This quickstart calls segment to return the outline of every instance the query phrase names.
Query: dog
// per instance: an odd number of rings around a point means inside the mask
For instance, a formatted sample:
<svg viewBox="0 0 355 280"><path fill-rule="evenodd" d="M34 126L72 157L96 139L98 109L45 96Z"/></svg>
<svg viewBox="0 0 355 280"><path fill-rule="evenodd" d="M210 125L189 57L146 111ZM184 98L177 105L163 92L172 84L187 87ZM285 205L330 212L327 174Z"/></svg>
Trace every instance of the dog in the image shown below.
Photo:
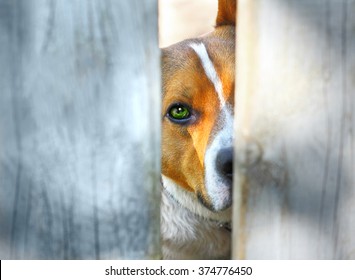
<svg viewBox="0 0 355 280"><path fill-rule="evenodd" d="M161 224L162 254L164 259L226 259L230 258L232 189L233 169L233 130L235 71L235 46L236 0L219 0L215 30L200 37L186 40L166 48L162 49L162 150L162 183Z"/></svg>

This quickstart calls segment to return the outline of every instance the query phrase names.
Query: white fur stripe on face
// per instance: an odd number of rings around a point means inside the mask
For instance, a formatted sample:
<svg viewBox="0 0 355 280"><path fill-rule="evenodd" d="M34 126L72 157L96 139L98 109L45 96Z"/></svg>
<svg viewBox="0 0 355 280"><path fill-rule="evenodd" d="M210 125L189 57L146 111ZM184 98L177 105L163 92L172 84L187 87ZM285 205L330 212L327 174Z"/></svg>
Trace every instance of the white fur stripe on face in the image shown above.
<svg viewBox="0 0 355 280"><path fill-rule="evenodd" d="M190 44L191 48L195 51L198 56L200 60L206 75L210 81L211 81L214 86L216 92L217 92L221 107L222 108L223 108L225 104L225 100L223 96L223 90L222 83L210 58L207 52L205 45L202 43L194 43Z"/></svg>
<svg viewBox="0 0 355 280"><path fill-rule="evenodd" d="M233 116L231 107L227 104L223 94L223 90L222 83L203 43L193 43L189 45L197 54L200 60L206 75L213 85L220 101L221 113L218 118L218 130L214 132L214 134L210 136L213 139L206 149L204 161L205 169L205 187L211 202L215 210L219 210L224 209L229 202L231 197L231 188L226 184L216 168L216 164L215 164L219 151L223 148L232 147L233 127Z"/></svg>

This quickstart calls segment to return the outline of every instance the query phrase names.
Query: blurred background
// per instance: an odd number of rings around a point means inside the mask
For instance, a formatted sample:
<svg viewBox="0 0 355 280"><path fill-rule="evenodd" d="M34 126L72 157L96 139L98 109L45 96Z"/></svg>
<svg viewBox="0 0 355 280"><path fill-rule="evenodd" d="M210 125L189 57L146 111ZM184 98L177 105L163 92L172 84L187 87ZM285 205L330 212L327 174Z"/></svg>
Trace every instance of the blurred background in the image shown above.
<svg viewBox="0 0 355 280"><path fill-rule="evenodd" d="M159 43L160 47L165 47L188 38L199 36L213 30L217 13L217 8L218 0L213 0L159 0Z"/></svg>

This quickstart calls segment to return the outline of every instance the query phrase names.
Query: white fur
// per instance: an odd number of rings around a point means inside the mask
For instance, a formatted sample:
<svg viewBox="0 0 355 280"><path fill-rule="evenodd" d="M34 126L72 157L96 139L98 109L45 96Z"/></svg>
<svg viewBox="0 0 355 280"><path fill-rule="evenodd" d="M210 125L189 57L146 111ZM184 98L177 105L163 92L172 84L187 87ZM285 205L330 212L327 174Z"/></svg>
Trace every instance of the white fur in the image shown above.
<svg viewBox="0 0 355 280"><path fill-rule="evenodd" d="M216 91L217 92L220 103L221 108L223 108L225 104L225 100L223 96L223 88L222 83L210 58L206 49L205 45L202 43L196 44L198 43L193 43L189 45L194 49L200 60L206 75L212 83L213 84Z"/></svg>
<svg viewBox="0 0 355 280"><path fill-rule="evenodd" d="M222 83L203 43L193 43L189 45L194 49L200 60L206 75L213 84L219 100L221 110L217 127L221 129L216 131L214 135L210 136L214 139L207 149L206 151L204 163L205 167L205 184L207 192L211 200L213 207L217 210L224 208L225 203L231 195L231 191L229 187L223 183L222 179L218 173L215 164L217 155L221 148L232 147L233 123L232 109L227 105L223 95L223 88Z"/></svg>
<svg viewBox="0 0 355 280"><path fill-rule="evenodd" d="M214 212L208 209L198 202L194 193L187 191L177 184L172 180L166 176L162 175L162 179L163 185L167 193L172 197L183 207L187 209L194 214L203 218L217 221L221 223L226 223L230 222L231 218L231 209L226 209L228 210L218 212Z"/></svg>
<svg viewBox="0 0 355 280"><path fill-rule="evenodd" d="M230 210L219 213L212 212L200 205L193 196L193 194L182 189L167 177L163 176L164 191L162 192L161 217L162 254L164 259L228 259L230 252L230 232L221 227L221 221L230 221L231 215Z"/></svg>
<svg viewBox="0 0 355 280"><path fill-rule="evenodd" d="M231 190L230 186L226 185L223 181L216 167L216 161L218 153L222 148L232 147L233 143L233 123L232 114L227 110L222 113L222 115L218 125L221 129L215 133L214 138L212 142L208 147L206 151L204 160L205 164L205 184L207 192L216 211L224 208L226 203L231 197Z"/></svg>

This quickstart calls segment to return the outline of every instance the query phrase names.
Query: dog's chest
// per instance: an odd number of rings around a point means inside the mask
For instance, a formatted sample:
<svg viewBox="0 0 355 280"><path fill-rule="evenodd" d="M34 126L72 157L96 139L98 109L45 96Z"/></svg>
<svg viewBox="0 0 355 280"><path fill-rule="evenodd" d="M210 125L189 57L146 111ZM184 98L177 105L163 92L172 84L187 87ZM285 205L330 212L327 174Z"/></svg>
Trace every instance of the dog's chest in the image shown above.
<svg viewBox="0 0 355 280"><path fill-rule="evenodd" d="M230 232L218 225L217 222L201 218L184 208L176 202L164 192L162 193L161 214L161 224L162 246L163 259L228 259L230 252Z"/></svg>

